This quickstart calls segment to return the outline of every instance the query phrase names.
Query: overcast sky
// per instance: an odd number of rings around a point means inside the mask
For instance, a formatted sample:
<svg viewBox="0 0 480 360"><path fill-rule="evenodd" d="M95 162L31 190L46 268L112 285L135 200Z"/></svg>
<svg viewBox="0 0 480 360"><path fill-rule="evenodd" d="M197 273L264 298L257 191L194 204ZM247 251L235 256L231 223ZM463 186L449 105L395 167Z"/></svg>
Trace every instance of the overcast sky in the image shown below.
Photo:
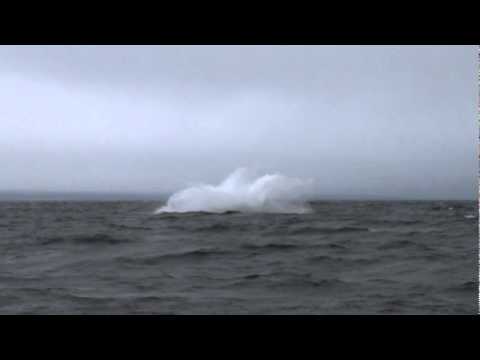
<svg viewBox="0 0 480 360"><path fill-rule="evenodd" d="M478 67L476 46L17 46L0 46L0 191L21 190L52 191L170 192L195 182L218 182L240 165L264 171L317 179L316 192L321 195L361 195L415 198L475 198L477 193L477 139Z"/></svg>

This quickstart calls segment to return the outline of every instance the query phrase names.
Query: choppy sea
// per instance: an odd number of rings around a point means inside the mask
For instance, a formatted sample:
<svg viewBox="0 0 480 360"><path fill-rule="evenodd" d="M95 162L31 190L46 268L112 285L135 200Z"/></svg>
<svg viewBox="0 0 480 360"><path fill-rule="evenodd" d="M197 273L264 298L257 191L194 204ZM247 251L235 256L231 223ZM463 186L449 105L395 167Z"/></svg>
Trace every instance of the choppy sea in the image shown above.
<svg viewBox="0 0 480 360"><path fill-rule="evenodd" d="M308 214L276 214L231 212L216 214L198 212L153 214L161 203L155 202L4 202L0 203L0 314L478 314L478 208L475 202L448 201L376 202L316 202L311 204L314 211Z"/></svg>

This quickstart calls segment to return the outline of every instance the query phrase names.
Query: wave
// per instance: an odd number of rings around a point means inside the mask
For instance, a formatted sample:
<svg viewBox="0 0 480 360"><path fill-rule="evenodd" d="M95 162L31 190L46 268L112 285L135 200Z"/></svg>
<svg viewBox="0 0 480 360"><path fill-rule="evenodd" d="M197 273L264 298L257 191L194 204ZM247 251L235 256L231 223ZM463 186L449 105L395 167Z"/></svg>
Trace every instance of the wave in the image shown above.
<svg viewBox="0 0 480 360"><path fill-rule="evenodd" d="M221 224L219 223L217 224L213 224L206 226L204 226L194 229L194 231L199 232L211 232L209 231L216 232L220 232L233 230L232 227L225 224Z"/></svg>
<svg viewBox="0 0 480 360"><path fill-rule="evenodd" d="M416 248L423 251L431 251L432 249L431 247L426 244L419 242L411 240L402 239L402 240L389 241L381 244L377 246L377 249L384 250L405 249L403 248L411 247Z"/></svg>
<svg viewBox="0 0 480 360"><path fill-rule="evenodd" d="M239 168L232 173L222 182L218 185L199 185L190 187L173 194L168 200L166 205L156 210L155 213L183 212L207 212L211 213L244 212L294 213L300 214L312 212L311 208L303 198L313 181L310 179L306 180L288 177L280 174L268 174L261 176L256 176L245 168Z"/></svg>
<svg viewBox="0 0 480 360"><path fill-rule="evenodd" d="M109 226L109 227L121 230L152 230L152 228L151 227L137 226L126 225L120 224L111 223L107 225Z"/></svg>
<svg viewBox="0 0 480 360"><path fill-rule="evenodd" d="M40 242L43 245L47 245L61 243L89 244L117 244L129 242L130 240L124 238L120 238L111 236L104 234L99 233L99 234L88 235L84 235L68 237L49 237L41 239Z"/></svg>
<svg viewBox="0 0 480 360"><path fill-rule="evenodd" d="M200 248L198 249L187 250L178 252L165 253L156 255L152 255L141 257L128 257L122 256L117 258L116 261L121 263L139 265L155 265L159 264L163 261L168 260L188 260L199 259L208 257L213 256L221 256L225 255L230 254L230 251L222 250L215 248Z"/></svg>
<svg viewBox="0 0 480 360"><path fill-rule="evenodd" d="M347 282L337 278L317 279L308 278L307 276L303 276L299 277L298 276L294 276L289 278L278 281L273 281L269 284L267 286L278 288L287 288L291 289L293 288L306 289L311 288L324 289L328 289L342 287L348 287L352 285Z"/></svg>
<svg viewBox="0 0 480 360"><path fill-rule="evenodd" d="M334 256L324 255L316 255L308 258L308 262L321 263L332 263L339 264L364 265L370 265L378 262L380 260L374 257L368 258L351 258Z"/></svg>
<svg viewBox="0 0 480 360"><path fill-rule="evenodd" d="M308 226L299 228L290 230L289 229L288 233L293 235L306 234L332 234L341 233L362 232L367 232L371 230L366 227L345 226L337 227L320 227Z"/></svg>
<svg viewBox="0 0 480 360"><path fill-rule="evenodd" d="M279 250L288 249L298 248L303 247L297 244L287 243L275 243L259 244L247 243L242 245L242 248L247 249L254 249L252 250L261 249L266 249Z"/></svg>

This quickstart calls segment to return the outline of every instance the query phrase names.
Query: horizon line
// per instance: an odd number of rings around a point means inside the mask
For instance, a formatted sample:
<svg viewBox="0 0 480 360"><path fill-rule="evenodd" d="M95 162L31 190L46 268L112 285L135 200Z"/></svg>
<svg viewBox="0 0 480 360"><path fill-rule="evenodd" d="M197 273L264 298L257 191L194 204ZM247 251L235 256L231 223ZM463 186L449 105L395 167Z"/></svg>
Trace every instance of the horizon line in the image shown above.
<svg viewBox="0 0 480 360"><path fill-rule="evenodd" d="M80 202L91 201L105 202L120 201L140 201L138 200L149 201L167 200L176 191L166 192L131 192L113 191L109 192L105 191L38 191L34 190L30 191L16 190L0 190L0 202L7 202L11 201L18 202L78 201ZM323 201L478 201L478 198L455 197L432 197L430 196L424 197L392 196L368 194L352 194L348 195L336 194L318 194L303 200L308 202Z"/></svg>

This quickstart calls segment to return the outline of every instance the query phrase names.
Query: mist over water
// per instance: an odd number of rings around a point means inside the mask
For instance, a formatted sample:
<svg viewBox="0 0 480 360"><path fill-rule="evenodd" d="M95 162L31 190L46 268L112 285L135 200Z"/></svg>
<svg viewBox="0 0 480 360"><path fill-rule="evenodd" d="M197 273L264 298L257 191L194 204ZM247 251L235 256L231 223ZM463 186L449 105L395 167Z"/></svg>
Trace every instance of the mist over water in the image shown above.
<svg viewBox="0 0 480 360"><path fill-rule="evenodd" d="M155 213L172 212L205 212L220 213L229 211L252 212L281 213L308 213L313 211L306 201L306 196L310 187L313 183L313 179L303 179L286 176L278 173L272 174L259 175L247 168L238 168L218 185L202 184L190 187L175 193L169 198L166 205L156 210Z"/></svg>

